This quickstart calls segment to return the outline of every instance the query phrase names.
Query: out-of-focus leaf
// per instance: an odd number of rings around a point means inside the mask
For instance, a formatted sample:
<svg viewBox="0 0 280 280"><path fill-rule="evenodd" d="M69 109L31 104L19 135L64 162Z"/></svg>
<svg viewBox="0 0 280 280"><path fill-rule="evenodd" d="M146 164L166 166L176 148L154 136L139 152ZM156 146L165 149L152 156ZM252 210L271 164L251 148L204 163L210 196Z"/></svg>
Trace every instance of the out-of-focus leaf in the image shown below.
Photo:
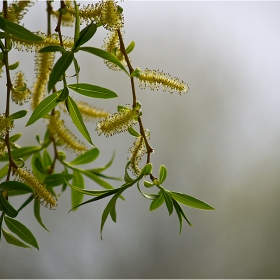
<svg viewBox="0 0 280 280"><path fill-rule="evenodd" d="M126 53L128 54L132 52L135 46L135 42L133 40L128 46L126 49Z"/></svg>
<svg viewBox="0 0 280 280"><path fill-rule="evenodd" d="M76 191L73 189L71 189L71 194L72 208L81 203L83 199L84 195L83 193L80 193ZM81 173L77 171L73 171L73 175L74 175L73 179L73 183L74 185L79 187L80 189L84 189L84 179ZM73 211L77 209L76 207Z"/></svg>
<svg viewBox="0 0 280 280"><path fill-rule="evenodd" d="M8 228L25 242L31 245L39 250L38 244L35 237L27 227L18 221L14 219L9 218L5 216L4 219L6 224Z"/></svg>
<svg viewBox="0 0 280 280"><path fill-rule="evenodd" d="M90 163L96 159L99 155L99 150L95 147L78 156L72 161L69 163L72 165L81 165Z"/></svg>
<svg viewBox="0 0 280 280"><path fill-rule="evenodd" d="M107 169L112 165L115 155L115 150L113 154L113 155L109 162L104 166L103 167L95 168L89 170L90 172L99 173L100 173Z"/></svg>
<svg viewBox="0 0 280 280"><path fill-rule="evenodd" d="M20 247L29 248L31 249L31 247L25 244L19 240L13 235L9 232L2 228L2 232L5 239L7 243Z"/></svg>

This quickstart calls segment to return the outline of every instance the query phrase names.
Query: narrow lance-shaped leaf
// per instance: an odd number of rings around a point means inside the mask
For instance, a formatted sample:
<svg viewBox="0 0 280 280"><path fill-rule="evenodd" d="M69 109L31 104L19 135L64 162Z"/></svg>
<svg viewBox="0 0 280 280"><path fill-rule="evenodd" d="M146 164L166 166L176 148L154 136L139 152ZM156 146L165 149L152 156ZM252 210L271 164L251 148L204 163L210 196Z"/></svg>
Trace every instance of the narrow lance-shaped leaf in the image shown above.
<svg viewBox="0 0 280 280"><path fill-rule="evenodd" d="M92 145L93 145L90 135L85 125L81 114L74 100L69 96L66 102L67 109L70 115L73 122L77 128L87 141Z"/></svg>
<svg viewBox="0 0 280 280"><path fill-rule="evenodd" d="M27 29L22 26L19 25L8 20L5 20L6 26L3 28L2 29L7 33L21 40L27 41L30 42L38 42L43 40L40 36L36 35Z"/></svg>
<svg viewBox="0 0 280 280"><path fill-rule="evenodd" d="M167 170L165 166L163 165L161 165L159 171L159 183L162 184L165 180L167 176Z"/></svg>
<svg viewBox="0 0 280 280"><path fill-rule="evenodd" d="M175 199L178 202L182 203L190 207L191 207L204 210L214 210L214 208L204 202L197 199L191 196L177 192L170 192L170 194L174 200Z"/></svg>
<svg viewBox="0 0 280 280"><path fill-rule="evenodd" d="M5 181L0 184L0 192L5 191L23 190L27 191L32 193L33 191L29 186L21 182L15 181Z"/></svg>
<svg viewBox="0 0 280 280"><path fill-rule="evenodd" d="M100 57L104 59L109 61L118 66L129 76L129 74L123 65L117 58L117 57L110 53L101 49L96 48L92 47L80 47L79 50L85 51Z"/></svg>
<svg viewBox="0 0 280 280"><path fill-rule="evenodd" d="M87 42L93 37L96 32L97 28L97 25L93 23L92 23L88 25L80 32L80 33L78 38L73 48L74 51L79 47Z"/></svg>
<svg viewBox="0 0 280 280"><path fill-rule="evenodd" d="M55 64L49 77L48 90L49 93L51 90L59 80L68 68L72 62L74 57L74 53L70 51L65 51Z"/></svg>
<svg viewBox="0 0 280 280"><path fill-rule="evenodd" d="M62 47L60 46L47 46L43 48L39 51L39 53L54 52L63 52L67 51Z"/></svg>
<svg viewBox="0 0 280 280"><path fill-rule="evenodd" d="M21 110L17 112L10 115L9 118L11 120L19 119L24 117L29 112L26 110Z"/></svg>
<svg viewBox="0 0 280 280"><path fill-rule="evenodd" d="M81 165L90 163L95 160L98 156L99 154L99 150L97 148L93 148L78 156L72 161L69 163L72 165Z"/></svg>
<svg viewBox="0 0 280 280"><path fill-rule="evenodd" d="M18 211L15 209L14 208L3 196L4 195L0 194L0 198L2 206L4 206L5 209L4 210L5 214L9 216L10 217L14 218L18 215Z"/></svg>
<svg viewBox="0 0 280 280"><path fill-rule="evenodd" d="M36 107L26 125L27 126L28 126L34 123L39 119L46 115L47 114L59 104L58 99L62 91L63 90L60 90L50 95L40 102L38 106Z"/></svg>
<svg viewBox="0 0 280 280"><path fill-rule="evenodd" d="M71 190L71 194L72 208L81 203L83 199L84 195L84 194L77 192L72 188ZM76 171L74 171L73 174L74 175L73 179L73 183L75 186L79 186L80 189L84 189L84 179L81 173ZM76 207L73 211L77 209Z"/></svg>
<svg viewBox="0 0 280 280"><path fill-rule="evenodd" d="M9 218L5 216L4 219L6 224L9 229L24 241L29 244L38 249L39 250L38 244L34 236L28 228L24 225L18 221L14 219Z"/></svg>
<svg viewBox="0 0 280 280"><path fill-rule="evenodd" d="M34 215L39 224L47 231L49 232L49 231L43 223L41 218L40 211L41 204L39 200L38 199L34 199L34 206L33 211L34 209Z"/></svg>
<svg viewBox="0 0 280 280"><path fill-rule="evenodd" d="M31 247L25 244L16 238L16 237L6 230L2 228L2 232L5 239L7 243L20 247L27 248L31 249Z"/></svg>
<svg viewBox="0 0 280 280"><path fill-rule="evenodd" d="M164 200L165 202L164 197L162 193L160 193L160 196L151 202L150 207L150 211L153 211L160 207L164 202Z"/></svg>
<svg viewBox="0 0 280 280"><path fill-rule="evenodd" d="M169 193L170 192L168 192L163 188L161 188L162 193L164 197L165 201L169 214L170 215L172 214L173 210L173 203L172 198Z"/></svg>
<svg viewBox="0 0 280 280"><path fill-rule="evenodd" d="M95 98L108 99L118 97L118 95L114 92L110 90L109 89L94 85L84 83L80 83L78 84L74 84L68 85L69 88L76 92L80 94L88 97Z"/></svg>
<svg viewBox="0 0 280 280"><path fill-rule="evenodd" d="M66 181L64 180L68 181L72 179L73 179L74 176L72 174L64 173L58 173L56 174L51 174L46 176L44 182L48 187L52 187L61 185Z"/></svg>
<svg viewBox="0 0 280 280"><path fill-rule="evenodd" d="M174 208L175 207L177 208L176 212L178 210L187 222L189 225L190 226L192 227L193 226L186 216L183 210L180 205L177 201L173 199Z"/></svg>
<svg viewBox="0 0 280 280"><path fill-rule="evenodd" d="M173 204L177 214L179 220L180 226L179 235L180 235L182 231L183 223L182 215L180 211L178 206L180 205L176 202L178 201L173 200Z"/></svg>

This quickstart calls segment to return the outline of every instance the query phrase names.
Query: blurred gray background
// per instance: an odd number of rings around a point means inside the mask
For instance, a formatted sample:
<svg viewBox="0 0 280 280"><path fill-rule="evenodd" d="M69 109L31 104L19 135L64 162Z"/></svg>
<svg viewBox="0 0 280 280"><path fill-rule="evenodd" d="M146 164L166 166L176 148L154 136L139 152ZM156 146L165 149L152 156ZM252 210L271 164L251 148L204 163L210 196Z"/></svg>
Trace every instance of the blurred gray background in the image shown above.
<svg viewBox="0 0 280 280"><path fill-rule="evenodd" d="M130 56L134 67L160 69L184 80L190 87L189 93L183 94L137 89L138 100L142 103L144 126L151 131L151 143L155 151L152 160L156 172L161 164L167 165L169 173L165 185L167 189L183 192L198 198L215 207L216 211L203 211L185 207L185 212L195 227L190 228L185 222L182 235L178 237L179 223L175 213L170 218L165 205L154 212L149 212L149 203L134 187L125 193L126 201L118 201L117 206L118 221L115 225L109 218L104 228L103 241L99 237L100 219L108 199L84 206L75 212L67 213L71 208L69 190L58 199L58 207L54 212L42 208L42 218L50 233L46 232L34 219L31 205L21 212L18 219L29 227L37 238L41 251L13 247L2 240L0 247L0 278L280 278L280 202L280 93L280 62L280 2L178 2L126 1L119 4L124 8L125 26L124 40L127 46L133 39L137 45ZM123 72L111 72L101 60L89 55L78 55L82 68L80 82L91 82L111 89L118 93L119 98L112 100L91 100L91 104L115 112L118 105L132 104L129 81ZM95 124L88 123L94 142L100 150L100 158L93 163L93 168L107 163L115 149L116 153L115 163L105 174L122 176L129 148L134 141L126 132L109 138L95 134ZM33 31L46 30L45 2L39 2L28 12L25 26ZM30 85L33 80L33 55L15 51L12 63L18 59L22 61L20 69L25 71ZM27 129L20 144L36 145L35 134L39 132L43 137L42 120ZM106 32L98 29L97 35L87 44L101 48ZM18 122L15 131L21 132L28 118ZM97 185L89 181L86 188L97 189ZM63 34L72 35L68 28L63 28ZM13 199L15 205L20 205L22 200ZM122 183L111 181L117 187ZM1 89L6 82L2 77ZM4 101L0 109L4 112ZM65 120L71 125L66 115Z"/></svg>

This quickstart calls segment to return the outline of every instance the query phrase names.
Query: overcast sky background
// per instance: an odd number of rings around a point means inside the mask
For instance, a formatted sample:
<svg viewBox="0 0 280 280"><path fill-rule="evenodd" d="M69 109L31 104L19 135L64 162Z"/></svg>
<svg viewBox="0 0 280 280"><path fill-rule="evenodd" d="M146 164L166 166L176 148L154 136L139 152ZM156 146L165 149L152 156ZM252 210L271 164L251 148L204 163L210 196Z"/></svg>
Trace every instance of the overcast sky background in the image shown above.
<svg viewBox="0 0 280 280"><path fill-rule="evenodd" d="M166 165L169 173L164 188L185 193L198 198L215 207L216 211L202 211L185 207L186 214L195 227L190 228L185 222L182 235L178 237L179 223L175 213L169 218L165 205L153 213L149 212L149 204L134 187L125 193L126 201L118 201L117 206L118 221L115 225L110 219L105 224L102 242L99 236L100 218L108 200L85 205L75 212L67 213L71 208L69 191L59 198L57 210L42 209L42 218L50 233L46 232L34 219L31 205L21 212L18 219L32 230L39 243L40 251L16 248L2 240L0 247L0 278L280 278L280 241L280 202L280 109L280 62L280 2L252 2L127 1L119 3L124 8L125 26L124 40L127 46L133 39L137 45L130 56L134 67L158 69L168 72L189 84L190 92L183 94L137 89L138 100L142 103L144 126L151 131L150 141L155 151L152 160L156 172L161 164ZM94 101L90 103L115 113L117 105L132 104L129 81L123 72L111 72L101 60L89 55L78 55L81 66L81 82L92 83L112 89L119 95L119 99ZM116 161L106 174L122 176L129 149L134 141L126 132L109 138L95 134L95 124L88 123L94 142L100 150L100 158L93 163L94 168L107 163L116 149ZM25 26L33 31L46 30L45 2L39 2L28 12ZM18 59L22 61L20 69L26 73L30 86L33 80L33 55L15 51L13 62ZM43 136L44 121L39 121L28 129L20 144L25 145L36 145L35 135L39 132ZM107 32L98 29L97 35L86 45L101 47ZM15 131L22 132L27 118L16 126ZM88 181L87 189L98 189L96 185ZM68 28L63 28L63 34L71 35ZM111 181L117 188L120 183ZM3 77L1 83L2 89L5 82ZM72 126L66 115L65 120ZM4 102L0 108L4 112Z"/></svg>

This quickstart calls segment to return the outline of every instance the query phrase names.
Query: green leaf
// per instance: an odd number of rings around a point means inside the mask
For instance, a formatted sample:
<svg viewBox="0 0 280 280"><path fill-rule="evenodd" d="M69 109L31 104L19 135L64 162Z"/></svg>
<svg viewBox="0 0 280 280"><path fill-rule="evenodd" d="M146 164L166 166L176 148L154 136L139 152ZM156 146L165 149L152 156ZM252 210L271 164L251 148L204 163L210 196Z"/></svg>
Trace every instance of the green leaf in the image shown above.
<svg viewBox="0 0 280 280"><path fill-rule="evenodd" d="M39 42L43 40L42 38L36 35L22 26L19 25L8 20L4 20L6 21L6 26L3 30L7 33L21 40L31 42Z"/></svg>
<svg viewBox="0 0 280 280"><path fill-rule="evenodd" d="M162 184L165 180L167 176L167 170L165 166L163 165L161 165L159 171L159 183Z"/></svg>
<svg viewBox="0 0 280 280"><path fill-rule="evenodd" d="M103 228L108 216L110 212L115 210L111 210L115 207L115 204L118 198L121 194L126 188L122 188L113 196L107 205L103 212L101 221L100 234L102 240L102 232ZM114 215L112 219L115 218Z"/></svg>
<svg viewBox="0 0 280 280"><path fill-rule="evenodd" d="M111 166L114 160L115 154L115 150L113 154L113 155L109 162L104 166L98 168L94 168L87 171L94 172L95 174L95 172L99 173L102 172L107 169Z"/></svg>
<svg viewBox="0 0 280 280"><path fill-rule="evenodd" d="M42 163L45 169L45 170L49 170L48 169L52 164L52 159L50 155L47 150L48 149L44 149L42 160Z"/></svg>
<svg viewBox="0 0 280 280"><path fill-rule="evenodd" d="M62 52L62 53L66 51L63 47L59 46L47 46L43 48L39 51L39 53L54 52Z"/></svg>
<svg viewBox="0 0 280 280"><path fill-rule="evenodd" d="M9 116L9 119L12 120L19 119L25 117L28 112L27 110L21 110Z"/></svg>
<svg viewBox="0 0 280 280"><path fill-rule="evenodd" d="M75 71L75 73L77 84L79 83L79 77L80 67L75 57L73 59Z"/></svg>
<svg viewBox="0 0 280 280"><path fill-rule="evenodd" d="M0 179L2 179L7 173L9 168L9 164L7 164L3 166L0 170Z"/></svg>
<svg viewBox="0 0 280 280"><path fill-rule="evenodd" d="M19 61L15 62L15 63L8 66L9 70L13 70L17 69L19 65Z"/></svg>
<svg viewBox="0 0 280 280"><path fill-rule="evenodd" d="M41 158L39 153L36 153L32 156L31 161L32 173L36 175L41 182L43 182L47 174L47 173L42 165L40 158Z"/></svg>
<svg viewBox="0 0 280 280"><path fill-rule="evenodd" d="M37 199L35 199L34 202L34 215L39 224L47 231L49 232L49 231L45 226L42 221L40 214L40 210L41 204L39 200Z"/></svg>
<svg viewBox="0 0 280 280"><path fill-rule="evenodd" d="M126 49L126 53L128 54L132 52L135 46L135 42L133 40Z"/></svg>
<svg viewBox="0 0 280 280"><path fill-rule="evenodd" d="M117 216L116 211L116 202L112 208L111 207L110 215L113 221L116 223Z"/></svg>
<svg viewBox="0 0 280 280"><path fill-rule="evenodd" d="M34 195L33 194L29 196L23 204L19 207L17 211L19 212L24 208L34 199Z"/></svg>
<svg viewBox="0 0 280 280"><path fill-rule="evenodd" d="M93 23L92 23L88 25L80 32L79 37L75 43L73 50L75 50L79 47L87 42L93 37L96 32L97 28L97 25Z"/></svg>
<svg viewBox="0 0 280 280"><path fill-rule="evenodd" d="M45 175L47 174L46 170L45 170L41 161L39 157L35 155L34 164L37 170L38 171L42 174Z"/></svg>
<svg viewBox="0 0 280 280"><path fill-rule="evenodd" d="M4 219L6 224L9 229L24 241L29 244L38 249L39 251L39 248L36 240L34 236L28 228L18 221L14 219L9 218L5 216Z"/></svg>
<svg viewBox="0 0 280 280"><path fill-rule="evenodd" d="M74 57L74 53L71 51L65 51L55 64L49 77L48 90L49 93L51 90L59 80L68 68L72 62Z"/></svg>
<svg viewBox="0 0 280 280"><path fill-rule="evenodd" d="M67 100L67 99L69 95L69 89L66 87L64 87L62 91L57 100L57 102L61 102Z"/></svg>
<svg viewBox="0 0 280 280"><path fill-rule="evenodd" d="M84 194L78 192L73 189L71 189L71 195L72 207L74 207L82 202L84 195ZM84 179L81 173L76 171L73 172L74 177L73 179L73 183L75 186L79 186L80 189L84 189ZM77 208L73 209L76 210Z"/></svg>
<svg viewBox="0 0 280 280"><path fill-rule="evenodd" d="M151 174L152 170L152 165L153 164L149 163L145 165L142 170L140 176L144 177L143 176Z"/></svg>
<svg viewBox="0 0 280 280"><path fill-rule="evenodd" d="M136 131L133 127L129 127L128 130L128 131L132 136L136 137L140 137L142 135Z"/></svg>
<svg viewBox="0 0 280 280"><path fill-rule="evenodd" d="M137 185L137 187L140 192L144 197L148 199L153 200L157 199L160 195L158 194L153 194L144 192L140 189L139 182L138 180Z"/></svg>
<svg viewBox="0 0 280 280"><path fill-rule="evenodd" d="M74 176L72 174L64 173L58 173L56 174L51 174L46 176L44 182L48 187L52 187L61 185L66 181L64 180L68 181L72 179L73 179Z"/></svg>
<svg viewBox="0 0 280 280"><path fill-rule="evenodd" d="M99 150L97 148L93 148L89 150L85 152L85 153L78 156L72 161L69 163L72 165L81 165L90 163L94 161L99 155Z"/></svg>
<svg viewBox="0 0 280 280"><path fill-rule="evenodd" d="M69 96L66 102L67 109L70 115L73 122L77 128L87 141L92 145L94 145L92 142L90 135L83 121L83 119L78 107L73 99Z"/></svg>
<svg viewBox="0 0 280 280"><path fill-rule="evenodd" d="M127 171L130 164L130 160L129 163L128 161L125 168L124 181L128 183L129 182L133 182L134 180L129 176L128 171Z"/></svg>
<svg viewBox="0 0 280 280"><path fill-rule="evenodd" d="M114 92L110 90L99 86L84 83L80 83L78 84L74 84L68 85L69 88L76 92L80 94L88 97L95 98L108 99L118 97L118 95Z"/></svg>
<svg viewBox="0 0 280 280"><path fill-rule="evenodd" d="M9 137L10 142L15 142L23 135L20 133L18 134L16 134Z"/></svg>
<svg viewBox="0 0 280 280"><path fill-rule="evenodd" d="M46 115L47 114L59 104L58 99L62 91L63 90L60 90L50 95L39 103L40 104L36 107L26 125L27 126L28 126L34 123L39 119Z"/></svg>
<svg viewBox="0 0 280 280"><path fill-rule="evenodd" d="M166 205L169 213L169 215L171 215L173 211L173 203L172 198L168 192L163 188L160 188L165 200Z"/></svg>
<svg viewBox="0 0 280 280"><path fill-rule="evenodd" d="M164 202L165 200L163 194L161 193L159 197L153 200L150 205L150 211L153 211L160 207Z"/></svg>
<svg viewBox="0 0 280 280"><path fill-rule="evenodd" d="M89 178L105 189L110 190L110 189L114 189L112 185L111 185L107 182L103 180L97 176L95 174L85 170L80 171Z"/></svg>
<svg viewBox="0 0 280 280"><path fill-rule="evenodd" d="M8 216L13 218L17 216L18 215L18 211L15 209L13 207L3 196L4 195L0 195L0 198L2 206L4 206L5 210L4 211L7 216L8 214Z"/></svg>
<svg viewBox="0 0 280 280"><path fill-rule="evenodd" d="M79 7L76 2L77 1L74 1L75 13L75 26L74 41L76 43L78 39L80 31L80 20L79 11Z"/></svg>
<svg viewBox="0 0 280 280"><path fill-rule="evenodd" d="M29 147L24 147L12 150L12 155L15 160L20 159L18 158L23 158L37 152L41 150L41 147L39 146L27 146ZM7 161L9 160L7 153L5 156L1 157L0 158L0 162Z"/></svg>
<svg viewBox="0 0 280 280"><path fill-rule="evenodd" d="M32 247L28 246L19 240L9 232L2 228L2 232L5 239L7 243L20 247L28 248L32 249L30 248Z"/></svg>
<svg viewBox="0 0 280 280"><path fill-rule="evenodd" d="M176 211L178 210L187 222L189 225L190 226L192 227L193 226L187 218L183 210L177 201L173 199L173 203L176 210Z"/></svg>
<svg viewBox="0 0 280 280"><path fill-rule="evenodd" d="M174 207L176 211L179 221L180 225L179 235L180 235L182 231L183 223L182 215L179 209L180 206L179 205L177 202L178 201L173 200Z"/></svg>
<svg viewBox="0 0 280 280"><path fill-rule="evenodd" d="M96 48L92 47L82 47L78 49L92 54L102 58L109 61L118 66L129 76L129 74L123 65L117 58L117 57L110 53L101 49Z"/></svg>
<svg viewBox="0 0 280 280"><path fill-rule="evenodd" d="M2 225L4 217L4 212L2 212L0 219L0 230L1 228L2 230ZM1 240L1 230L0 231L0 242ZM1 206L1 202L0 204ZM1 211L2 211L2 210L1 209Z"/></svg>
<svg viewBox="0 0 280 280"><path fill-rule="evenodd" d="M175 199L178 203L179 202L188 206L191 207L204 210L214 210L214 208L207 204L202 201L199 200L191 196L177 192L170 192L170 194L174 200Z"/></svg>
<svg viewBox="0 0 280 280"><path fill-rule="evenodd" d="M6 24L6 22L4 18L0 17L0 29L5 30Z"/></svg>
<svg viewBox="0 0 280 280"><path fill-rule="evenodd" d="M11 191L24 190L28 192L33 192L33 191L29 186L24 183L16 181L5 181L0 184L0 192L7 191Z"/></svg>
<svg viewBox="0 0 280 280"><path fill-rule="evenodd" d="M145 181L144 179L144 185L146 188L150 188L154 186L155 185L151 182Z"/></svg>

